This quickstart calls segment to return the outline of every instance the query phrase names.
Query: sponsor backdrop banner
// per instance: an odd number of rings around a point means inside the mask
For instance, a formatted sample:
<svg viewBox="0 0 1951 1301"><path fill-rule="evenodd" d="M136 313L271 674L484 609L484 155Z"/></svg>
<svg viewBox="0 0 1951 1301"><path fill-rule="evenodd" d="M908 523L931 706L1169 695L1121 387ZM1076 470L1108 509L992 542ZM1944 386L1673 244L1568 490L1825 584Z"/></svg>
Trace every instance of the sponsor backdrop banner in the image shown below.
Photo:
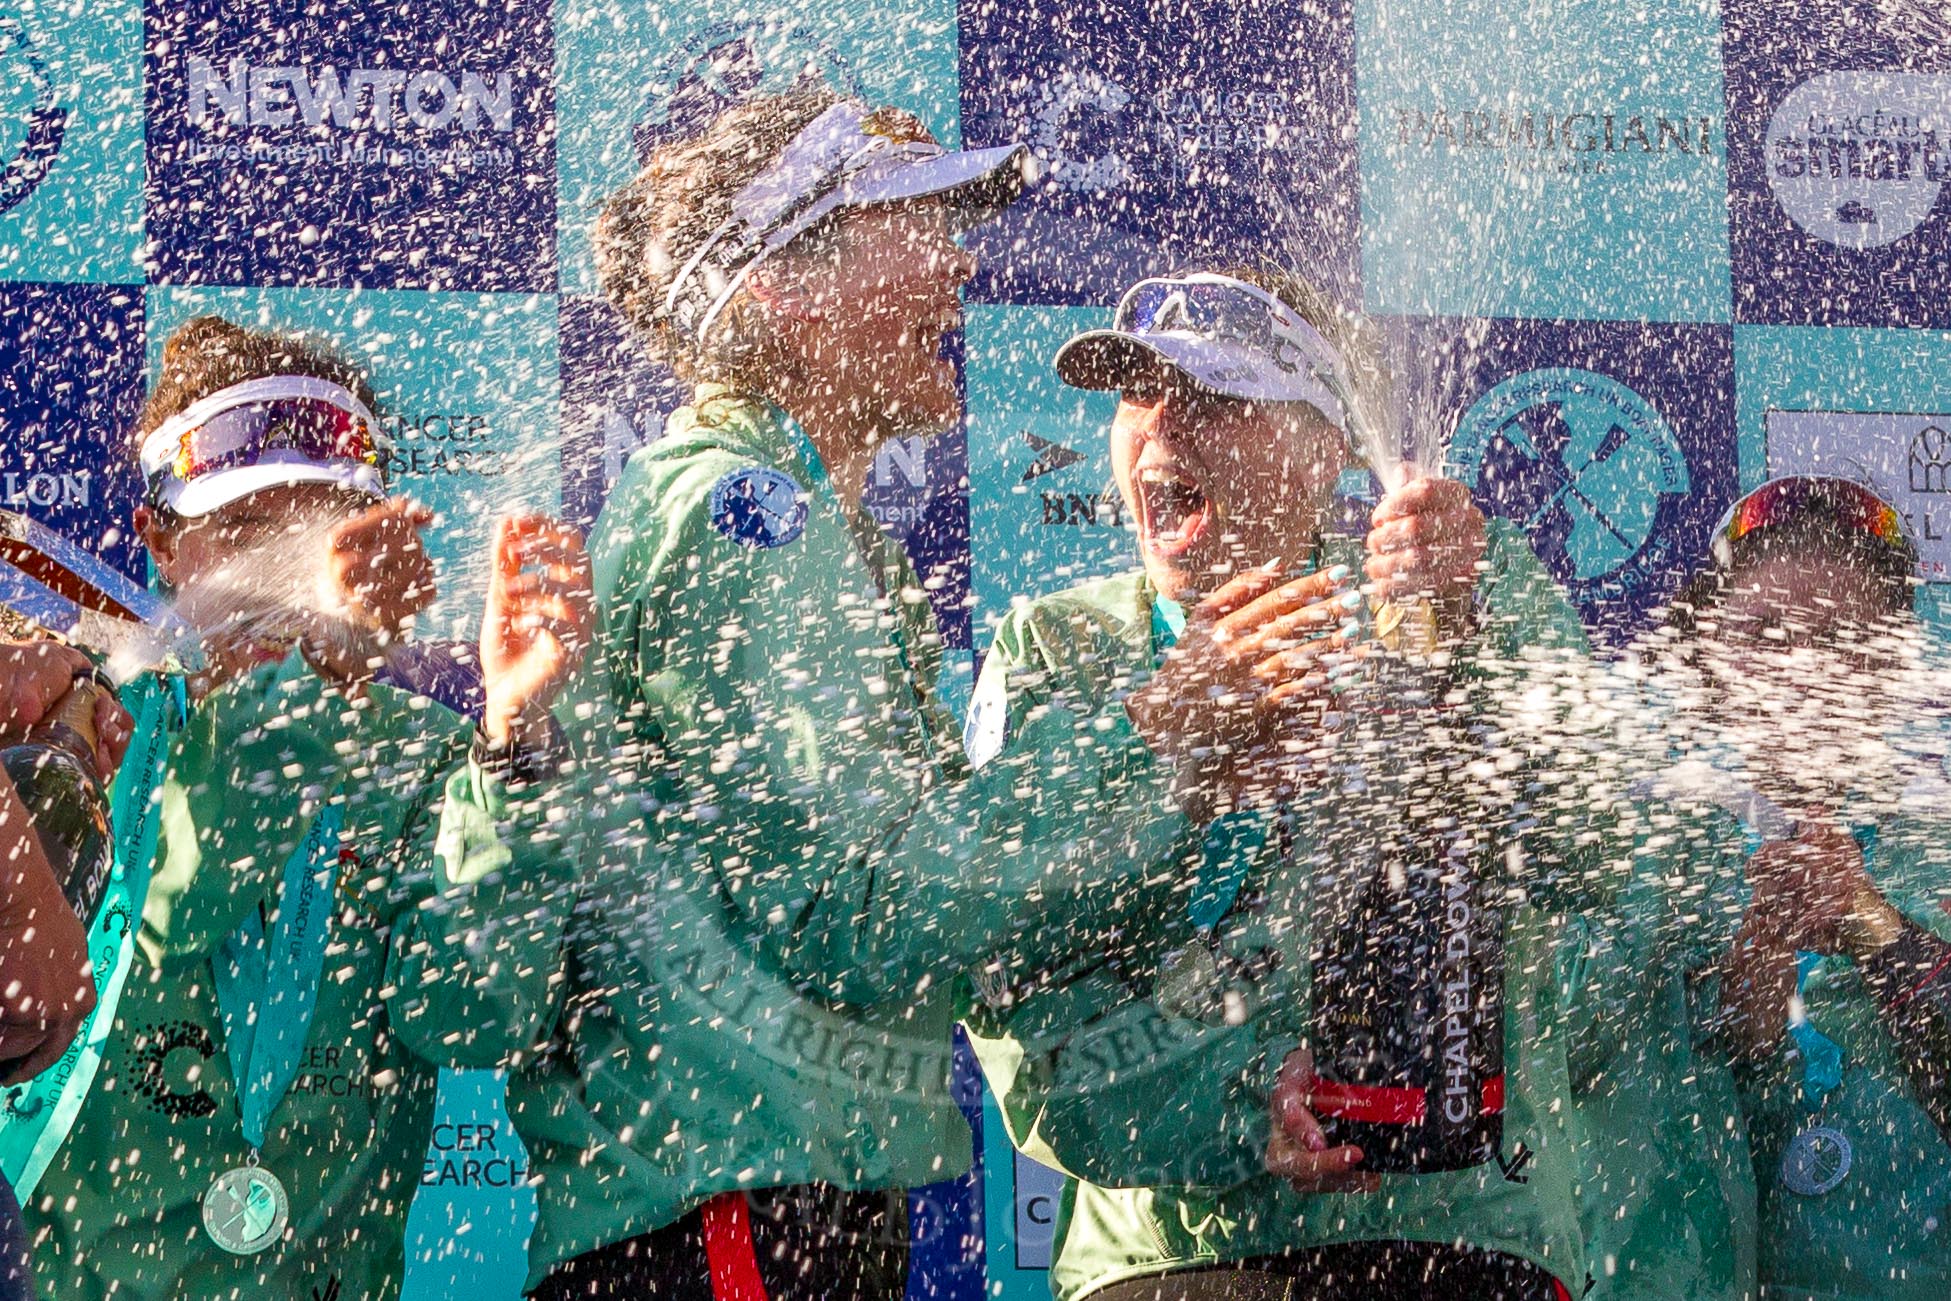
<svg viewBox="0 0 1951 1301"><path fill-rule="evenodd" d="M1378 0L1357 6L1364 268L1369 306L1383 311L1546 318L1725 322L1729 317L1724 106L1716 3L1687 0L1641 8L1557 3L1522 5L1505 0Z"/></svg>
<svg viewBox="0 0 1951 1301"><path fill-rule="evenodd" d="M358 17L300 1L121 0L85 7L24 0L0 18L0 505L34 514L139 578L127 435L168 331L201 310L320 334L370 367L396 441L395 481L442 512L432 538L444 588L426 635L468 639L480 609L481 551L494 515L517 505L558 509L587 526L631 451L657 438L684 393L634 345L598 294L586 231L598 207L659 146L740 97L810 79L917 111L946 142L1028 142L1048 172L1028 201L971 240L982 261L959 345L970 415L954 434L885 448L871 480L869 506L914 551L958 661L951 686L959 699L996 621L1015 601L1128 566L1134 553L1104 451L1110 399L1065 390L1047 369L1057 343L1099 322L1130 278L1192 261L1284 263L1381 316L1447 379L1421 385L1452 438L1449 462L1491 512L1521 520L1605 644L1629 637L1676 587L1732 496L1773 471L1818 469L1871 479L1910 517L1934 581L1951 574L1951 162L1951 51L1921 41L1872 0L1689 0L1634 10L1550 0L1258 0L1189 6L1157 0L845 0L812 9L723 0L662 7L635 0L368 0ZM917 1298L1044 1296L1061 1181L1016 1159L971 1091L979 1172L916 1194ZM496 1081L452 1083L450 1114L495 1110Z"/></svg>

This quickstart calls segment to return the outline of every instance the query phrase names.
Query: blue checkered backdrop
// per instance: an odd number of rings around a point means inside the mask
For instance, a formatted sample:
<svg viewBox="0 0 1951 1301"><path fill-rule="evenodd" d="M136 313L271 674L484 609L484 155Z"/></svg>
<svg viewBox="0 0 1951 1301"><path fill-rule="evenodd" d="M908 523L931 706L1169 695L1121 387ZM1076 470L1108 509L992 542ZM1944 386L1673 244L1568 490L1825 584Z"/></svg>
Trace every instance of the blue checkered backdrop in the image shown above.
<svg viewBox="0 0 1951 1301"><path fill-rule="evenodd" d="M197 311L326 333L371 369L388 413L399 483L444 511L435 542L446 590L430 635L465 638L477 613L486 527L499 509L530 504L591 521L625 458L658 435L680 391L639 354L597 294L586 231L601 202L663 141L735 98L805 77L917 110L948 142L1028 142L1048 168L1037 193L983 233L962 343L969 416L954 435L888 445L873 470L870 505L941 581L934 595L966 687L988 630L1013 600L1125 564L1131 550L1103 452L1109 400L1064 389L1047 370L1051 351L1138 275L1200 258L1283 262L1385 320L1404 357L1442 360L1411 392L1452 437L1448 459L1494 513L1520 519L1601 638L1629 635L1671 591L1740 487L1782 470L1829 468L1872 477L1908 514L1934 578L1951 557L1951 221L1939 194L1951 166L1951 46L1918 42L1886 0L1679 0L1652 6L1501 0L920 0L777 7L713 0L672 7L635 0L366 0L356 17L318 0L107 0L86 6L27 0L0 17L0 410L0 505L33 514L140 577L128 520L139 484L120 449L165 334ZM917 1296L1042 1296L1056 1204L1055 1178L1011 1154L971 1078L966 1101L983 1160L971 1178L916 1192Z"/></svg>

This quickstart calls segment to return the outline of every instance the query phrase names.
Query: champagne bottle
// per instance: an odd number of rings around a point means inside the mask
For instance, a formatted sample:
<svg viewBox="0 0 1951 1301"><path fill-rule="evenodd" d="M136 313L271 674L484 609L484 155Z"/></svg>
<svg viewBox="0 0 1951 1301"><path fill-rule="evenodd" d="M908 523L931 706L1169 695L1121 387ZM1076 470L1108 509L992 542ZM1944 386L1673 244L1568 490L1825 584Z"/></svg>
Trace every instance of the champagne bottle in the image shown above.
<svg viewBox="0 0 1951 1301"><path fill-rule="evenodd" d="M1330 1144L1359 1144L1366 1168L1380 1172L1427 1173L1470 1168L1496 1158L1502 1143L1504 1037L1502 919L1484 871L1498 852L1471 818L1457 816L1472 736L1444 707L1448 676L1434 660L1434 630L1419 610L1389 611L1377 613L1377 633L1405 630L1367 660L1340 752L1339 795L1325 868L1341 881L1319 892L1327 915L1317 919L1312 966L1312 1037L1318 1078L1311 1105Z"/></svg>
<svg viewBox="0 0 1951 1301"><path fill-rule="evenodd" d="M32 817L34 829L64 895L85 926L91 921L105 893L113 863L113 845L106 797L95 770L94 708L105 689L92 679L82 678L27 740L0 750L0 760Z"/></svg>

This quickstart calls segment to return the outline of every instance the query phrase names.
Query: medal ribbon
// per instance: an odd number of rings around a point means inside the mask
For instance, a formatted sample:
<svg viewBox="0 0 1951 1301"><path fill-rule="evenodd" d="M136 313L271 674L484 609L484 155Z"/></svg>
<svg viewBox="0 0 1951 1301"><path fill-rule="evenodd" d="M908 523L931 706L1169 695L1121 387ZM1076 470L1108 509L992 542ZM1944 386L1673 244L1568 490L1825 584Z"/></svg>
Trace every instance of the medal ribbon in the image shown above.
<svg viewBox="0 0 1951 1301"><path fill-rule="evenodd" d="M188 698L182 678L149 675L123 689L124 704L132 704L136 722L134 738L109 797L114 858L110 881L95 917L86 919L90 965L97 989L97 1004L58 1063L25 1084L9 1091L0 1118L0 1167L23 1201L28 1198L71 1130L98 1070L133 956L135 934L146 897L159 833L160 787L174 735L187 723Z"/></svg>
<svg viewBox="0 0 1951 1301"><path fill-rule="evenodd" d="M1820 1032L1807 1017L1803 996L1808 980L1825 955L1804 951L1797 953L1796 995L1788 1019L1788 1032L1803 1060L1802 1096L1806 1108L1820 1111L1828 1094L1841 1086L1847 1063L1843 1050L1837 1043ZM1878 840L1875 826L1857 827L1851 832L1864 851L1866 871L1873 862Z"/></svg>
<svg viewBox="0 0 1951 1301"><path fill-rule="evenodd" d="M276 921L268 930L262 908L250 914L212 958L215 991L223 1023L225 1046L238 1095L244 1137L254 1150L263 1147L268 1122L296 1077L319 996L332 911L344 814L337 802L327 802L314 819L308 833L286 862Z"/></svg>
<svg viewBox="0 0 1951 1301"><path fill-rule="evenodd" d="M1232 909L1249 870L1269 842L1269 835L1282 815L1263 809L1245 809L1228 812L1210 822L1203 833L1200 865L1188 903L1190 919L1199 932L1209 935ZM1151 609L1151 637L1155 667L1183 636L1188 614L1180 602L1154 593ZM1318 561L1311 557L1304 572L1312 573Z"/></svg>
<svg viewBox="0 0 1951 1301"><path fill-rule="evenodd" d="M1840 1087L1844 1069L1844 1056L1839 1045L1816 1029L1809 1020L1802 1005L1802 996L1811 972L1822 959L1822 955L1804 951L1797 954L1796 999L1789 1016L1789 1032L1803 1061L1802 1093L1804 1105L1812 1110L1820 1109L1830 1092Z"/></svg>

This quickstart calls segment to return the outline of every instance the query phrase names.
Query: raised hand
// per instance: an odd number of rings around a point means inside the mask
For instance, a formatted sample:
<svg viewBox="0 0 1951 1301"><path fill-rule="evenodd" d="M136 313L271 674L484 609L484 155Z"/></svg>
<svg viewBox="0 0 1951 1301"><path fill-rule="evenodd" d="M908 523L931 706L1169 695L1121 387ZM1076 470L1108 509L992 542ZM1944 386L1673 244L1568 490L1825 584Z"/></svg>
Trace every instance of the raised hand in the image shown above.
<svg viewBox="0 0 1951 1301"><path fill-rule="evenodd" d="M1153 677L1127 700L1127 713L1153 750L1178 769L1182 790L1211 794L1230 785L1250 754L1277 754L1285 731L1308 724L1305 707L1326 701L1331 658L1348 652L1355 635L1342 627L1361 606L1346 569L1337 568L1292 581L1266 568L1237 575L1190 612L1184 633Z"/></svg>
<svg viewBox="0 0 1951 1301"><path fill-rule="evenodd" d="M434 570L419 533L435 518L428 508L407 498L392 498L335 525L329 532L325 580L328 611L373 634L382 646L400 639L410 623L435 597Z"/></svg>
<svg viewBox="0 0 1951 1301"><path fill-rule="evenodd" d="M1418 477L1385 497L1375 510L1367 540L1366 572L1380 601L1401 601L1422 598L1434 602L1445 636L1456 636L1476 581L1476 567L1487 549L1486 518L1473 502L1468 488L1454 480Z"/></svg>
<svg viewBox="0 0 1951 1301"><path fill-rule="evenodd" d="M581 662L593 630L593 596L589 558L580 534L542 514L523 514L497 522L494 558L479 650L487 694L482 729L497 746L513 735L546 723L548 707Z"/></svg>
<svg viewBox="0 0 1951 1301"><path fill-rule="evenodd" d="M1837 947L1837 927L1848 915L1859 892L1874 889L1865 864L1862 848L1852 835L1825 820L1815 819L1803 823L1795 839L1767 842L1748 859L1746 874L1754 892L1749 911L1770 914L1772 928L1798 948L1813 951L1834 951Z"/></svg>

